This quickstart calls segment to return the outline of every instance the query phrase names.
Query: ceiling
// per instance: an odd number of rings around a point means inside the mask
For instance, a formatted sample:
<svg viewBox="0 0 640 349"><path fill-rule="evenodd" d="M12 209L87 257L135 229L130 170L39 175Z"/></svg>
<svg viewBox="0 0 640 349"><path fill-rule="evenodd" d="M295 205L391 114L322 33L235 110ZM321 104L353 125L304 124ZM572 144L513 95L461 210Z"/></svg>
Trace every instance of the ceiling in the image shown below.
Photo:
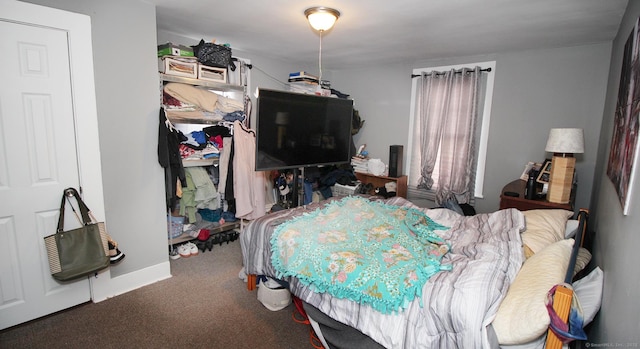
<svg viewBox="0 0 640 349"><path fill-rule="evenodd" d="M156 5L158 29L195 39L215 40L219 43L229 43L233 49L257 54L269 58L305 62L318 62L320 35L309 26L303 13L306 8L320 5L337 9L342 13L335 26L322 35L322 69L338 69L369 65L379 65L397 62L410 62L451 57L470 56L520 50L574 46L609 41L616 36L628 0L358 0L339 1L335 0L255 0L233 1L189 0L146 0Z"/></svg>

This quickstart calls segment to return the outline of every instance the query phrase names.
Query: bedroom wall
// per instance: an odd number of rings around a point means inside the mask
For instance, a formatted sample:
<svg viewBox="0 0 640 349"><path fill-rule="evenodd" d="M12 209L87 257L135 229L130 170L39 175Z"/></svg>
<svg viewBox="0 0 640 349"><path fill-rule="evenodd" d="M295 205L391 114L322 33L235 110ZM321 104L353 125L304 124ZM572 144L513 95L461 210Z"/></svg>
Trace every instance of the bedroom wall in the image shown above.
<svg viewBox="0 0 640 349"><path fill-rule="evenodd" d="M594 262L603 269L605 278L601 311L595 319L589 340L592 343L605 343L620 347L637 347L640 342L640 308L637 298L637 290L640 285L640 275L637 270L640 260L637 249L640 244L640 235L637 230L640 225L640 177L637 176L632 184L630 209L628 215L623 215L621 205L613 185L606 174L608 157L613 131L613 123L621 72L624 46L640 13L640 2L630 0L617 37L613 43L607 90L597 162L596 177L594 184L594 201L592 207L596 208L591 217L595 229Z"/></svg>
<svg viewBox="0 0 640 349"><path fill-rule="evenodd" d="M519 177L527 161L540 161L552 155L544 151L550 127L579 127L585 130L585 153L577 156L578 189L575 207L589 207L608 72L611 43L592 45L554 49L501 53L488 56L462 57L447 59L333 72L335 77L332 84L353 95L362 117L367 121L361 131L356 137L357 144L366 144L373 157L379 157L387 164L389 144L401 144L407 146L411 91L410 75L413 69L418 68L496 60L495 81L483 198L476 201L476 211L489 212L498 209L501 189L507 183ZM428 203L427 207L432 207L434 203Z"/></svg>

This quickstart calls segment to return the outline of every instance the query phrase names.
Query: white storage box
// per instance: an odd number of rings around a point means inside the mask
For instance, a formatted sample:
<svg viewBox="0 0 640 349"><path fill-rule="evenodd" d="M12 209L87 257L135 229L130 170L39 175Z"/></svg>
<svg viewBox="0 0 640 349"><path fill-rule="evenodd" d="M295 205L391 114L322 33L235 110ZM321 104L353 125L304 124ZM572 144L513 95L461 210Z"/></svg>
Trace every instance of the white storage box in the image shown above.
<svg viewBox="0 0 640 349"><path fill-rule="evenodd" d="M202 64L198 64L198 79L217 82L226 83L227 81L227 68L220 68L208 66Z"/></svg>
<svg viewBox="0 0 640 349"><path fill-rule="evenodd" d="M247 65L251 65L250 60L242 58L232 57L237 60L234 63L237 69L233 70L229 69L227 72L227 83L234 85L244 85L245 81L248 85L248 71L249 69Z"/></svg>
<svg viewBox="0 0 640 349"><path fill-rule="evenodd" d="M197 59L194 57L188 58L184 57L166 56L158 59L159 66L159 72L169 75L182 76L196 79L198 76L198 66Z"/></svg>

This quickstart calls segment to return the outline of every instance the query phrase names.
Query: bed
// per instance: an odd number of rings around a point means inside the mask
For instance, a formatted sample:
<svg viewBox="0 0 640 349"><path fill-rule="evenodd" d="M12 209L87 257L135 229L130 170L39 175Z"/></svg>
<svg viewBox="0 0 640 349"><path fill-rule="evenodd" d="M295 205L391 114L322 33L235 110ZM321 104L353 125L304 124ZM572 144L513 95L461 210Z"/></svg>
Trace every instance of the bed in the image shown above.
<svg viewBox="0 0 640 349"><path fill-rule="evenodd" d="M541 220L534 219L534 211L526 221L527 212L510 209L464 217L449 209L423 209L401 197L385 198L373 196L356 195L351 197L330 199L305 206L276 212L250 222L244 229L240 237L243 256L244 272L249 275L247 284L249 289L255 289L255 275L264 275L287 282L292 294L325 317L386 348L494 348L504 344L532 343L537 346L543 336L517 333L515 340L511 334L514 325L524 327L520 322L529 320L526 312L516 310L529 306L516 297L511 297L508 291L518 288L515 284L530 287L526 282L516 281L526 260L532 270L543 260L544 274L554 274L547 283L556 284L564 279L572 261L577 259L578 249L573 249L573 239L566 239L566 225L573 213L560 210L546 210ZM325 282L308 270L316 267L328 269L317 261L291 262L294 254L283 252L288 246L282 244L282 236L296 227L293 223L300 221L307 215L318 220L318 214L346 216L340 212L349 212L345 205L355 204L373 207L396 208L405 212L400 219L407 220L413 214L423 215L433 229L424 244L432 247L426 253L437 258L426 268L432 271L414 279L424 282L408 290L392 302L369 300L359 292L332 289L332 285L341 282L335 278ZM283 261L300 266L304 265L306 272L297 273L283 267ZM402 224L392 221L391 229L396 229L394 236L407 235L398 228ZM534 221L540 222L543 237L534 233ZM551 257L555 272L548 273L547 254ZM413 236L416 225L411 221L408 235ZM537 286L546 292L550 287L543 283ZM382 298L388 294L381 290L376 296ZM554 253L547 253L546 247L552 247ZM309 255L316 253L314 249L304 252ZM546 217L548 211L556 216L551 218Z"/></svg>

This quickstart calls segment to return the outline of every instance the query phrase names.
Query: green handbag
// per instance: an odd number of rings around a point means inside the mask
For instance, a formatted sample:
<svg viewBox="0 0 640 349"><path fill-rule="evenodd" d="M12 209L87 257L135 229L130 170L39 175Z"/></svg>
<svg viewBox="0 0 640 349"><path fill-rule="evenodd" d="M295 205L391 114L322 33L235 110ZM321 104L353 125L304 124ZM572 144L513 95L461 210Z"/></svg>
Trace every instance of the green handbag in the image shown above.
<svg viewBox="0 0 640 349"><path fill-rule="evenodd" d="M57 232L44 238L47 251L51 275L58 281L69 281L94 274L110 265L110 259L108 255L108 247L106 233L103 223L92 222L88 209L74 188L69 188L64 190L61 203ZM72 210L76 212L69 198L75 197L84 223L81 228L65 231L63 227L64 223L65 204L69 200Z"/></svg>

